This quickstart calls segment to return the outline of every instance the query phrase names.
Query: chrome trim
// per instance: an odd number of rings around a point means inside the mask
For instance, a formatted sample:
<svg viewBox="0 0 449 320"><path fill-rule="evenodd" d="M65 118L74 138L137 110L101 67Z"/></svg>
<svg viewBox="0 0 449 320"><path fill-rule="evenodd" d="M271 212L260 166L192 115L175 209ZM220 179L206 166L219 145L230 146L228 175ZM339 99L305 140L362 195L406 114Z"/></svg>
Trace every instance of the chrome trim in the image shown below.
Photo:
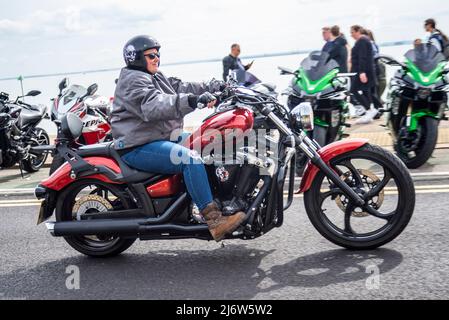
<svg viewBox="0 0 449 320"><path fill-rule="evenodd" d="M285 134L288 136L293 135L293 133L288 126L285 125L283 121L279 118L272 112L268 114L268 119L269 117L279 129L280 130Z"/></svg>

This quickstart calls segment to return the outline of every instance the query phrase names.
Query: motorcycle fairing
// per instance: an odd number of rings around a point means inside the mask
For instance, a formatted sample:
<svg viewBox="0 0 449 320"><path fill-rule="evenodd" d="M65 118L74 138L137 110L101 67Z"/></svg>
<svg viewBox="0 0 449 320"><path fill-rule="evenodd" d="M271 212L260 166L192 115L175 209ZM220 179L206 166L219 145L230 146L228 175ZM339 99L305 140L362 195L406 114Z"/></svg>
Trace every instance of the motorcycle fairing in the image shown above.
<svg viewBox="0 0 449 320"><path fill-rule="evenodd" d="M326 52L315 51L310 54L301 64L299 71L299 75L295 84L307 93L312 95L324 91L332 86L332 79L336 77L339 71L337 62L331 59L328 53Z"/></svg>
<svg viewBox="0 0 449 320"><path fill-rule="evenodd" d="M430 86L438 82L441 77L446 64L445 57L433 46L421 45L409 51L405 54L406 64L408 70L407 75L415 81L424 86Z"/></svg>

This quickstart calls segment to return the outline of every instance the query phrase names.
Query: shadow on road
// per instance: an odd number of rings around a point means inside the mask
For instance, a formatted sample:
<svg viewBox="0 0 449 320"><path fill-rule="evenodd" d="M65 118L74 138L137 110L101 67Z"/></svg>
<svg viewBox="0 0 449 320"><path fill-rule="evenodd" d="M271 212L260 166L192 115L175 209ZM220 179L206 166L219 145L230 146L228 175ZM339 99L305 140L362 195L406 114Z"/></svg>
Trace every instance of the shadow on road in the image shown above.
<svg viewBox="0 0 449 320"><path fill-rule="evenodd" d="M387 249L367 252L352 252L344 250L333 250L300 257L285 264L264 268L260 265L265 258L264 264L270 264L271 260L266 258L276 250L267 251L248 248L243 245L231 245L226 247L210 251L195 251L181 250L150 252L145 255L126 254L107 260L101 260L78 256L48 263L32 269L22 269L10 274L0 276L0 298L55 299L181 299L252 299L259 293L267 293L287 287L302 287L306 288L325 287L332 284L345 283L367 279L366 266L375 263L383 274L399 266L403 259L399 252ZM71 291L66 288L66 268L72 264L80 268L80 290Z"/></svg>

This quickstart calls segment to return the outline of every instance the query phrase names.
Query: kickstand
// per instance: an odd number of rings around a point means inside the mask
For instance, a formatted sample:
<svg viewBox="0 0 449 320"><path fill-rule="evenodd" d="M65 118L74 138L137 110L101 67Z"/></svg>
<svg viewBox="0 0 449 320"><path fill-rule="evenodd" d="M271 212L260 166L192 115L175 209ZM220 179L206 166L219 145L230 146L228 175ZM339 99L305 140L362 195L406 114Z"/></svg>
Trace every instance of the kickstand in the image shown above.
<svg viewBox="0 0 449 320"><path fill-rule="evenodd" d="M225 243L223 242L221 242L221 248L225 248Z"/></svg>
<svg viewBox="0 0 449 320"><path fill-rule="evenodd" d="M23 172L22 163L21 161L19 164L19 167L22 179L25 179Z"/></svg>

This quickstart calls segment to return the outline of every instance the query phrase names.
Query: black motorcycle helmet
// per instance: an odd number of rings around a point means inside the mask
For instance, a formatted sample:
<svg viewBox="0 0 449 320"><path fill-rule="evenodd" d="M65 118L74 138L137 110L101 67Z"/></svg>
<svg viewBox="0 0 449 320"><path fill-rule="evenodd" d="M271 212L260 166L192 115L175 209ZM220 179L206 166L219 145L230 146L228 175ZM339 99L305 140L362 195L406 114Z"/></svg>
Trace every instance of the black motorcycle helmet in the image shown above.
<svg viewBox="0 0 449 320"><path fill-rule="evenodd" d="M157 40L149 36L144 35L140 35L133 38L128 41L125 46L123 52L125 62L127 67L147 72L147 65L146 60L144 56L144 52L150 49L155 49L160 50L161 46Z"/></svg>

